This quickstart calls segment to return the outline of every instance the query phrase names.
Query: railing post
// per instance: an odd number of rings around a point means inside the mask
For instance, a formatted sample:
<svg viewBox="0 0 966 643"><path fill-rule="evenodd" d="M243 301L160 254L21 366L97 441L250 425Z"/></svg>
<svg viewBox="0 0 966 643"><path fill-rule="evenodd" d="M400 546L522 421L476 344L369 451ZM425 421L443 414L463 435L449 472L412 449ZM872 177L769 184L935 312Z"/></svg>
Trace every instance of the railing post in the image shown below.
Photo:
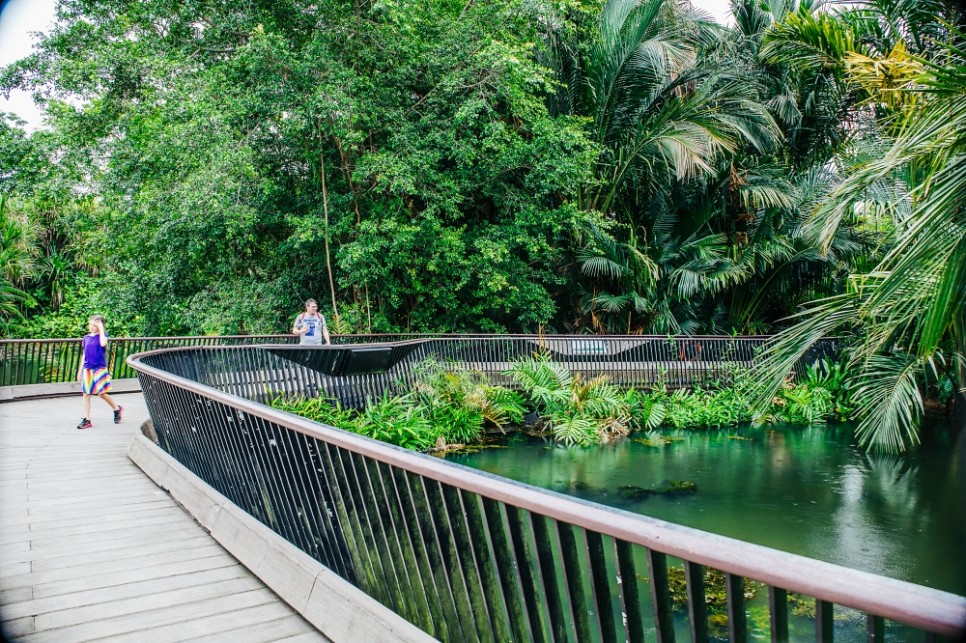
<svg viewBox="0 0 966 643"><path fill-rule="evenodd" d="M705 594L704 573L702 565L685 560L685 571L692 640L696 643L705 643L708 639L708 632L707 609Z"/></svg>
<svg viewBox="0 0 966 643"><path fill-rule="evenodd" d="M648 558L651 580L651 588L657 637L658 643L674 643L675 639L672 607L669 586L669 580L667 568L667 556L652 549L648 549Z"/></svg>
<svg viewBox="0 0 966 643"><path fill-rule="evenodd" d="M787 643L789 639L787 600L787 591L777 587L769 586L769 610L771 617L771 639L773 643Z"/></svg>
<svg viewBox="0 0 966 643"><path fill-rule="evenodd" d="M830 643L833 641L834 629L834 605L829 602L816 599L816 641L819 643Z"/></svg>
<svg viewBox="0 0 966 643"><path fill-rule="evenodd" d="M747 627L745 610L744 579L740 576L732 574L725 574L728 614L729 640L733 643L744 643L747 637Z"/></svg>

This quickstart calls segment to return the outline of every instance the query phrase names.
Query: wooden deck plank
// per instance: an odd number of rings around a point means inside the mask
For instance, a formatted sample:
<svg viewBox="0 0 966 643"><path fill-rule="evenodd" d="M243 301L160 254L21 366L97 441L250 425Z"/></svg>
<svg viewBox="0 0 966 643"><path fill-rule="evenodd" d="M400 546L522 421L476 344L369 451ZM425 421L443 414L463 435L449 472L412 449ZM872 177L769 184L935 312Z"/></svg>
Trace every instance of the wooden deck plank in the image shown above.
<svg viewBox="0 0 966 643"><path fill-rule="evenodd" d="M94 552L86 552L81 559L87 564L98 564L109 561L125 561L129 559L152 557L170 552L195 549L211 543L211 539L207 535L199 534L189 538L173 539L168 539L158 542L152 543L150 550L146 549L143 542L133 543L125 547L116 547ZM41 572L77 566L78 557L75 551L71 554L28 561L33 572Z"/></svg>
<svg viewBox="0 0 966 643"><path fill-rule="evenodd" d="M120 585L143 580L154 579L160 580L168 576L189 573L238 564L231 559L218 555L203 557L162 565L127 569L120 573L96 574L81 578L61 579L54 579L32 585L34 597L38 598Z"/></svg>
<svg viewBox="0 0 966 643"><path fill-rule="evenodd" d="M34 499L29 502L30 514L38 514L45 511L58 512L64 507L110 506L115 499L118 504L125 504L132 501L143 501L146 495L143 488L130 486L118 491L104 491L92 494L86 494L83 499L74 499L63 497L56 497L45 499ZM170 497L162 490L156 488L151 491L151 495L161 498Z"/></svg>
<svg viewBox="0 0 966 643"><path fill-rule="evenodd" d="M61 498L46 500L31 501L28 508L30 516L59 515L66 509L73 510L95 510L105 507L125 507L136 504L158 501L166 501L169 496L160 490L153 490L147 498L142 489L133 489L119 492L114 496L107 494L94 497L88 496L81 500L74 502Z"/></svg>
<svg viewBox="0 0 966 643"><path fill-rule="evenodd" d="M248 609L203 617L170 626L141 631L135 635L120 636L114 639L115 643L134 643L171 641L174 635L203 637L203 632L212 631L222 632L231 628L235 628L231 636L218 637L233 643L249 643L244 634L246 628L268 621L276 620L285 615L277 603L269 603ZM304 633L308 640L317 641L326 641L325 637L317 631Z"/></svg>
<svg viewBox="0 0 966 643"><path fill-rule="evenodd" d="M154 594L149 598L142 596L131 597L106 603L92 604L40 613L35 616L22 617L8 622L8 628L11 633L22 635L39 631L81 626L91 623L114 619L120 622L136 619L144 614L147 602L152 608L150 612L156 612L163 608L187 607L197 602L238 595L258 590L265 591L257 580L249 577L237 578ZM144 621L151 628L150 621Z"/></svg>
<svg viewBox="0 0 966 643"><path fill-rule="evenodd" d="M26 585L42 586L79 579L89 583L98 583L98 576L105 576L104 581L115 585L122 581L125 574L135 575L142 570L150 570L200 561L219 556L223 550L215 543L210 541L199 546L180 548L166 553L153 553L149 556L128 557L90 562L85 556L77 559L73 565L63 566L45 570L30 569L27 573L2 577L2 581L8 588Z"/></svg>
<svg viewBox="0 0 966 643"><path fill-rule="evenodd" d="M226 639L234 642L255 643L272 643L276 641L286 641L295 640L291 637L302 636L301 641L316 641L325 640L317 633L306 633L296 618L290 617L281 618L252 625L246 625L235 629L225 630L222 634ZM198 643L207 643L211 639L207 637L187 639L187 641Z"/></svg>
<svg viewBox="0 0 966 643"><path fill-rule="evenodd" d="M131 518L121 514L100 517L96 523L72 520L59 525L52 523L32 528L29 524L11 526L11 534L23 536L24 532L17 528L22 526L26 527L26 536L36 540L41 540L47 537L55 537L72 536L81 537L85 536L92 537L100 533L125 529L130 527L162 524L166 524L173 520L177 520L178 515L183 512L179 507L174 506L146 512L140 512L139 516ZM7 529L0 529L0 534L7 535Z"/></svg>
<svg viewBox="0 0 966 643"><path fill-rule="evenodd" d="M80 518L95 518L102 516L118 515L122 511L126 515L158 509L167 509L170 505L170 501L163 498L143 498L139 501L123 502L112 505L106 499L95 505L83 505L79 506L69 505L59 511L55 509L43 508L38 512L33 509L29 504L24 506L25 514L11 518L6 526L25 524L29 526L32 531L39 531L50 525L54 525Z"/></svg>
<svg viewBox="0 0 966 643"><path fill-rule="evenodd" d="M113 640L168 641L194 638L230 640L235 643L299 636L311 641L327 640L217 544L189 515L125 456L133 433L148 416L140 394L115 397L125 408L125 423L113 425L107 408L94 407L94 430L77 431L74 427L80 414L80 398L18 401L0 404L0 567L0 615L5 633L18 641L85 641L104 638Z"/></svg>
<svg viewBox="0 0 966 643"><path fill-rule="evenodd" d="M151 597L168 592L189 591L193 588L239 579L253 579L246 568L239 564L225 567L200 572L169 577L160 582L154 579L74 593L34 599L20 600L3 606L2 610L4 617L12 619L88 606L95 606L99 609L109 609L114 603L133 599L138 599L150 601Z"/></svg>
<svg viewBox="0 0 966 643"><path fill-rule="evenodd" d="M24 643L35 640L34 634L40 633L46 635L57 633L59 640L73 640L90 641L102 638L124 635L147 638L152 630L173 626L179 631L193 621L209 619L213 617L234 618L252 608L268 606L283 613L289 607L279 604L276 596L269 589L262 588L242 593L226 595L158 609L144 609L136 613L110 618L99 618L67 627L44 630L35 627L36 619L28 618L10 625L19 624L24 631L13 633Z"/></svg>
<svg viewBox="0 0 966 643"><path fill-rule="evenodd" d="M30 542L12 544L0 550L0 561L17 562L43 561L67 556L70 558L96 556L115 549L120 550L130 548L144 550L144 544L153 541L142 535L125 533L114 537L80 542L75 539L64 539L62 548L53 547L51 541L46 541L47 548L31 548ZM176 528L163 532L163 541L176 543L197 538L209 538L195 527L189 528Z"/></svg>

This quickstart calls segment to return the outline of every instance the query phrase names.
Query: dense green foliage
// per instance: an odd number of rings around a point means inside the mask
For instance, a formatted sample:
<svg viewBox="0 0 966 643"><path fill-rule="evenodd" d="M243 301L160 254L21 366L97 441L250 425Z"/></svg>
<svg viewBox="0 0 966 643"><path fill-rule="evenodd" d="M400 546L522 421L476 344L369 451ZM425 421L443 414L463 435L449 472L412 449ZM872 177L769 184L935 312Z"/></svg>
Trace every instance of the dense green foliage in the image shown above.
<svg viewBox="0 0 966 643"><path fill-rule="evenodd" d="M283 332L308 296L319 299L336 332L462 331L761 334L796 325L777 347L758 399L767 405L793 362L818 335L846 332L854 339L848 371L865 443L896 450L915 440L923 393L943 382L962 387L966 293L963 145L966 63L961 5L951 0L872 0L861 4L814 0L734 0L735 27L710 24L677 0L316 1L258 0L242 4L177 0L59 0L57 26L39 40L34 54L0 71L0 88L30 89L45 111L47 128L29 134L12 118L0 117L0 325L5 336L76 336L90 312L107 312L113 335Z"/></svg>
<svg viewBox="0 0 966 643"><path fill-rule="evenodd" d="M370 401L363 411L347 411L322 398L280 397L271 402L274 407L315 421L415 450L430 450L472 444L483 440L486 430L523 429L525 416L531 412L536 421L524 428L566 445L593 445L626 436L632 431L654 431L662 428L701 429L732 427L752 422L751 399L739 382L748 375L746 371L735 371L735 380L687 389L668 390L662 383L648 390L630 388L623 391L602 377L586 381L543 355L516 361L506 373L519 391L486 383L485 375L429 360L416 366L416 381L407 392ZM763 421L769 423L818 424L837 418L835 400L847 394L832 374L840 365L816 364L807 382L785 385L774 398Z"/></svg>
<svg viewBox="0 0 966 643"><path fill-rule="evenodd" d="M479 440L485 429L500 429L510 424L519 425L523 420L524 411L523 402L519 394L506 388L489 385L483 374L450 368L428 359L415 368L416 379L409 390L395 396L385 395L380 400L371 400L363 411L344 410L321 398L277 398L271 404L276 408L293 413L321 423L357 433L403 447L421 451L471 443Z"/></svg>
<svg viewBox="0 0 966 643"><path fill-rule="evenodd" d="M837 152L843 124L827 123L819 134L805 121L788 130L773 97L787 96L795 78L765 79L774 65L756 61L763 31L785 14L754 23L757 31L723 30L670 1L502 0L491 2L255 2L240 6L193 2L61 0L58 24L31 55L0 74L0 86L31 88L46 109L48 128L28 136L10 120L0 128L0 179L6 196L5 230L26 221L31 231L15 243L32 267L7 276L5 302L27 316L9 329L19 335L73 335L86 310L109 310L115 334L274 332L283 330L308 295L321 300L337 330L586 330L668 332L757 330L771 326L807 294L835 294L859 248L850 222L838 230L834 255L826 256L794 234L815 194L784 177L793 166L805 182ZM784 110L816 100L802 95ZM790 139L807 152L789 153Z"/></svg>

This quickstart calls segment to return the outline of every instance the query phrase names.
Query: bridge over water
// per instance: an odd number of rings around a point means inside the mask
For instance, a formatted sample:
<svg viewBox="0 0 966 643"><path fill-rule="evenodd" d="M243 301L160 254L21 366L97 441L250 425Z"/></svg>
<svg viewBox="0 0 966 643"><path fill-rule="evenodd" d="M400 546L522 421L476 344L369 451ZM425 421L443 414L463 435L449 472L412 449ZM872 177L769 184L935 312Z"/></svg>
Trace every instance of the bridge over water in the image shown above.
<svg viewBox="0 0 966 643"><path fill-rule="evenodd" d="M134 617L136 596L119 597L115 588L147 582L134 570L153 568L163 582L195 573L149 564L211 546L199 540L186 548L157 533L180 510L125 459L124 452L266 585L334 641L443 639L509 641L711 640L705 586L706 570L720 570L725 575L728 638L734 642L762 637L751 630L742 585L750 579L768 585L766 636L772 640L838 640L841 611L859 612L869 640L939 640L941 635L958 636L966 622L966 598L731 540L510 482L309 422L265 407L259 401L278 393L326 394L351 402L405 380L413 362L431 354L466 364L503 363L543 338L519 338L510 343L470 339L365 347L359 358L325 347L299 358L270 346L200 346L155 351L130 362L138 371L145 405L127 402L128 415L121 429L96 417L93 432L73 430L77 402L16 402L0 405L4 507L17 507L11 518L4 509L0 526L3 542L16 543L0 558L0 618L23 640L90 640L99 636L181 641L192 636L255 640L284 638L268 622L307 627L293 637L319 637L293 613L269 599L271 591L255 586L239 592L260 603L203 615L197 610L220 599L184 600L181 589L157 589L172 605L152 603ZM687 374L699 350L706 360L716 350L715 339L698 348L664 338L562 339L560 354L591 370L594 362L614 362L615 355L662 362ZM808 633L789 625L789 592L799 593L815 606ZM135 533L136 552L128 548L118 562L100 561L135 544L99 547L121 531L141 529L129 520L164 515ZM687 592L685 614L672 604L668 570L682 570ZM97 633L100 622L143 624L159 636L138 637L134 631ZM110 596L111 610L95 616L84 596ZM175 633L186 624L215 624L215 631ZM132 433L148 409L153 431ZM254 583L235 562L215 563ZM79 627L76 638L55 635L56 627ZM77 493L76 505L42 494ZM69 570L59 581L45 567ZM107 489L121 489L116 508ZM264 616L242 616L248 610L267 609ZM44 547L61 547L57 555L40 554ZM88 452L77 446L106 440ZM142 615L162 613L163 624ZM724 338L718 344L736 346L735 338Z"/></svg>

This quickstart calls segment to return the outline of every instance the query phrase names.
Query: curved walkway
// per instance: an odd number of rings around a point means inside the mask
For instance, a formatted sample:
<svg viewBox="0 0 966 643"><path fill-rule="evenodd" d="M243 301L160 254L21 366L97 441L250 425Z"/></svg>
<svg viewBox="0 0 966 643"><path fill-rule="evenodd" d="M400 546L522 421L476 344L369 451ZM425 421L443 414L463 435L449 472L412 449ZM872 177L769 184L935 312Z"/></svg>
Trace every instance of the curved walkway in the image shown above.
<svg viewBox="0 0 966 643"><path fill-rule="evenodd" d="M75 430L82 404L78 397L0 403L0 621L7 641L229 641L239 643L262 641L323 641L327 640L223 549L206 532L125 455L133 433L148 416L141 394L121 394L114 397L125 409L123 424L113 425L109 407L99 400L92 401L93 430Z"/></svg>

